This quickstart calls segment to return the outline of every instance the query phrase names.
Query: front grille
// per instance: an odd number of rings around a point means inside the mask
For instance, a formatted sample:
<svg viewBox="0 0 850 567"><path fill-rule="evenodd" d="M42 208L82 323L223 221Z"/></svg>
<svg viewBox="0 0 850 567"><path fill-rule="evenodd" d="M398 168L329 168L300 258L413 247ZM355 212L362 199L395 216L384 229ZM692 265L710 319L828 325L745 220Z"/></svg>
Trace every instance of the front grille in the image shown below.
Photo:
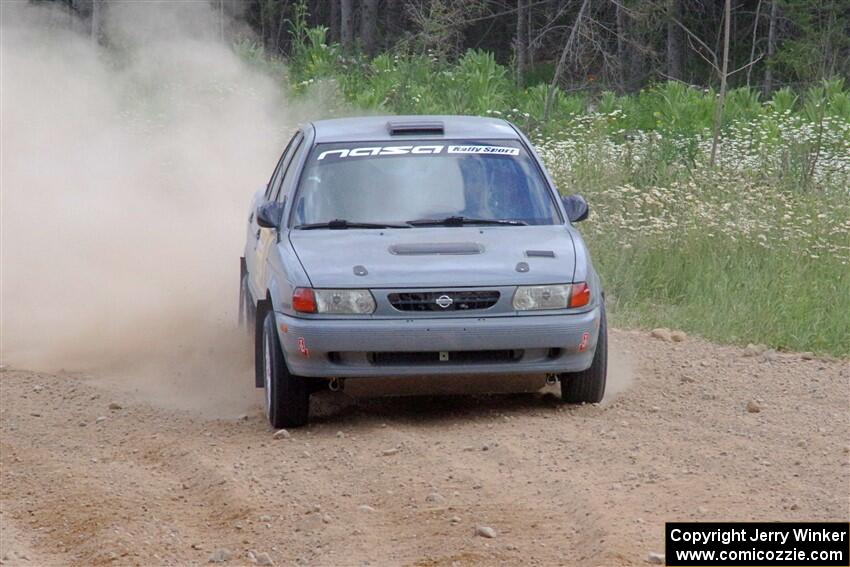
<svg viewBox="0 0 850 567"><path fill-rule="evenodd" d="M388 300L394 308L400 311L461 311L487 309L496 304L500 297L500 291L481 291L412 292L394 293L388 294Z"/></svg>
<svg viewBox="0 0 850 567"><path fill-rule="evenodd" d="M382 366L418 364L457 364L511 362L521 360L524 350L509 350L482 350L435 352L371 352L366 355L370 364Z"/></svg>

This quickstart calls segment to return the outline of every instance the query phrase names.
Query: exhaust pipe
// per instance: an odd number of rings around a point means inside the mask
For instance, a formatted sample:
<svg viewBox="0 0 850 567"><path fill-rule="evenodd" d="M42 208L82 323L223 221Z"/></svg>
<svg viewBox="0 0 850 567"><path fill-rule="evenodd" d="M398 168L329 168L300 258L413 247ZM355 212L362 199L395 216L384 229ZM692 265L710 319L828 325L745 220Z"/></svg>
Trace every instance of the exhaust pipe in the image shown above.
<svg viewBox="0 0 850 567"><path fill-rule="evenodd" d="M329 390L333 392L340 391L344 389L344 380L337 378L331 378L328 384Z"/></svg>
<svg viewBox="0 0 850 567"><path fill-rule="evenodd" d="M555 385L559 380L558 376L554 374L550 374L546 376L546 385L549 386Z"/></svg>

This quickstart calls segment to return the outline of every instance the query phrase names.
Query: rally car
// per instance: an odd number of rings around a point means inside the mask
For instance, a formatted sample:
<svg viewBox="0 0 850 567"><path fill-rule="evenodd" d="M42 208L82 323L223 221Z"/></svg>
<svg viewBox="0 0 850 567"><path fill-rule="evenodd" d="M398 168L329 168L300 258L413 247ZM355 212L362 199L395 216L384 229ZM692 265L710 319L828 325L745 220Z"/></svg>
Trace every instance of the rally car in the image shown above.
<svg viewBox="0 0 850 567"><path fill-rule="evenodd" d="M572 225L588 217L588 205L580 195L561 196L527 138L511 123L498 119L458 116L394 116L323 120L305 124L291 138L267 184L254 194L247 219L247 240L240 264L240 315L254 339L256 386L265 389L265 410L272 427L299 426L308 421L310 394L320 388L339 388L346 379L446 375L538 375L559 383L566 402L600 402L606 389L607 337L602 287L582 237Z"/></svg>

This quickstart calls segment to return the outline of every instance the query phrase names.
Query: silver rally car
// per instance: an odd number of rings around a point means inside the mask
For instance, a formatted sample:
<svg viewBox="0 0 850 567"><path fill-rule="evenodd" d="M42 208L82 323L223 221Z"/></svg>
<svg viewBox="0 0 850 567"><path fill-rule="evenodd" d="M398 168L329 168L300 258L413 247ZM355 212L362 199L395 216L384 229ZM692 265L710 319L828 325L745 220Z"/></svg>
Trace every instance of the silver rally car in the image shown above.
<svg viewBox="0 0 850 567"><path fill-rule="evenodd" d="M586 246L573 224L588 217L588 205L579 195L561 197L528 140L515 126L503 120L460 116L395 116L321 120L304 125L290 140L268 183L255 194L248 217L247 242L241 264L240 317L254 337L256 386L265 389L265 409L272 427L297 426L307 423L310 394L320 388L337 388L346 380L381 376L476 375L538 375L560 381L563 400L570 402L599 402L604 395L607 363L607 333L602 288Z"/></svg>

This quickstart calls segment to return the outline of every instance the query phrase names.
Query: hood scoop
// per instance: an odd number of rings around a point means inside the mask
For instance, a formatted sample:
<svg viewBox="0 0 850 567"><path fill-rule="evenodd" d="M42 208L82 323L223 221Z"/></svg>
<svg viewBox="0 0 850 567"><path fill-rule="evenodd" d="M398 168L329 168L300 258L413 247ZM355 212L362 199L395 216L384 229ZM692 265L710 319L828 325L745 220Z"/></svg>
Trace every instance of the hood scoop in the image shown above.
<svg viewBox="0 0 850 567"><path fill-rule="evenodd" d="M527 257L555 258L555 252L550 250L526 250L525 252Z"/></svg>
<svg viewBox="0 0 850 567"><path fill-rule="evenodd" d="M483 253L484 247L480 244L472 242L454 242L452 243L414 243L396 244L389 247L389 253L396 255L470 255Z"/></svg>

